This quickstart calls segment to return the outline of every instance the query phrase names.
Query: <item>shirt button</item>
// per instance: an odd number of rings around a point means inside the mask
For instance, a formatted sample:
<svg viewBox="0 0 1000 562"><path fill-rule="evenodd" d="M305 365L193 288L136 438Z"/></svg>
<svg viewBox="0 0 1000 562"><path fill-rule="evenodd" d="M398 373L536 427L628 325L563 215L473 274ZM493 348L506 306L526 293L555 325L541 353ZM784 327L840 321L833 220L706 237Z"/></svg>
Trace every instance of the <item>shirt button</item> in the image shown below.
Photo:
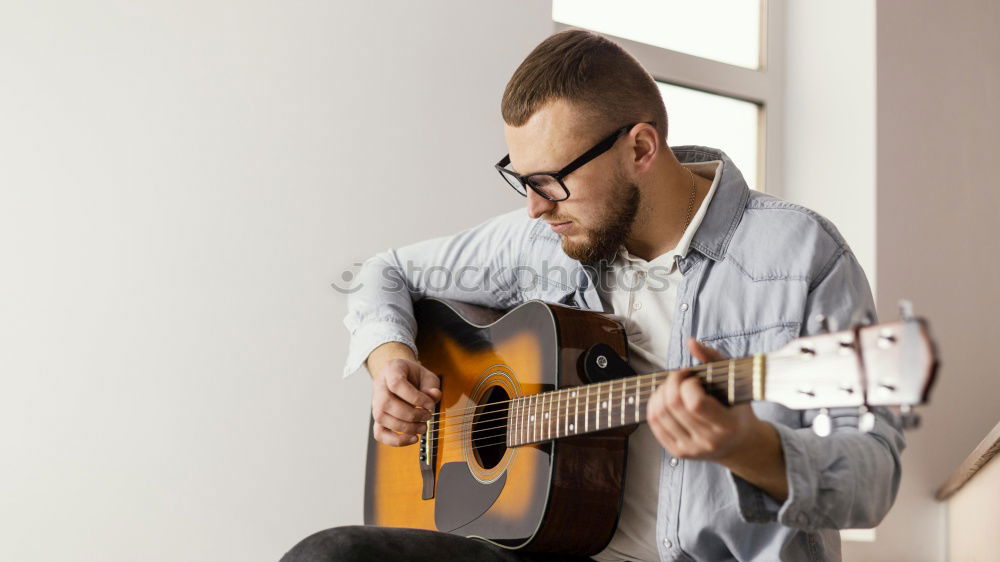
<svg viewBox="0 0 1000 562"><path fill-rule="evenodd" d="M676 467L678 464L678 459L676 458L671 458L669 462L670 466L672 467Z"/></svg>
<svg viewBox="0 0 1000 562"><path fill-rule="evenodd" d="M672 548L672 542L668 539L664 539L663 543L665 547L665 548L670 549Z"/></svg>
<svg viewBox="0 0 1000 562"><path fill-rule="evenodd" d="M680 306L680 310L682 311L686 311L689 309L689 305L686 303L682 303Z"/></svg>
<svg viewBox="0 0 1000 562"><path fill-rule="evenodd" d="M634 302L632 306L633 310L639 310L643 307L642 306L641 302Z"/></svg>

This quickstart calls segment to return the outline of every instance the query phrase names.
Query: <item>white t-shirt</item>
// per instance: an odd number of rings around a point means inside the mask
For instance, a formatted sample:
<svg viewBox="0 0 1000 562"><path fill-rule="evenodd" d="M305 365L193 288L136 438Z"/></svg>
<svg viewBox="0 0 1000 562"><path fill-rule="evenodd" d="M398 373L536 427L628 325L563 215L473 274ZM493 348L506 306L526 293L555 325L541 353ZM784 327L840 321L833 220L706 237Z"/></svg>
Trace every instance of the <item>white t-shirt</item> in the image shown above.
<svg viewBox="0 0 1000 562"><path fill-rule="evenodd" d="M675 256L685 256L718 185L721 161L683 164L694 173L713 181L708 193L675 248L647 262L628 253L624 248L620 249L598 288L602 301L624 325L629 343L630 365L640 374L665 370L669 336L676 313L677 287L683 278L675 264ZM615 534L606 548L592 559L602 562L625 560L651 562L659 560L656 530L660 470L664 451L645 422L630 435L622 510Z"/></svg>

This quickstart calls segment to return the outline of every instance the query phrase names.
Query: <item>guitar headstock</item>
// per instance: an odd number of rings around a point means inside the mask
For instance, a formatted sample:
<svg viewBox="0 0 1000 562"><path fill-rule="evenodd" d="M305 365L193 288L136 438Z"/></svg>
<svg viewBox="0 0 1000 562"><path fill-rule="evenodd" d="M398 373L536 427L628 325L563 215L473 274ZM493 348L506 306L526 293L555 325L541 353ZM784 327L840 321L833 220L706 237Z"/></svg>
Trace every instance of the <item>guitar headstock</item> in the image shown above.
<svg viewBox="0 0 1000 562"><path fill-rule="evenodd" d="M869 406L895 406L902 410L905 427L914 427L919 419L909 411L912 407L926 402L937 371L938 361L934 343L929 334L926 321L912 316L908 305L903 305L903 319L895 322L872 325L860 324L848 330L800 338L773 353L767 354L767 374L765 380L765 399L780 403L792 409L860 407L859 424L862 429L870 429L875 420L867 410ZM829 418L824 411L817 420L816 431L821 434L829 433Z"/></svg>

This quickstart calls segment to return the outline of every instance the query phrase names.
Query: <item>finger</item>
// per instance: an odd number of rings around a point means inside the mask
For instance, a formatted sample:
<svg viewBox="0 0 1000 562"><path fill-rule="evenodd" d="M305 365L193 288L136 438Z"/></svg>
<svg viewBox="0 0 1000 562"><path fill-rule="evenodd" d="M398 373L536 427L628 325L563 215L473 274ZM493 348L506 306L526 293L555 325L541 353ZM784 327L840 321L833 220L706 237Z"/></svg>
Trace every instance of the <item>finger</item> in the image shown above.
<svg viewBox="0 0 1000 562"><path fill-rule="evenodd" d="M410 369L419 368L418 364L406 362L408 363L401 363L401 368L394 370L386 375L384 379L386 386L390 392L409 404L429 410L433 409L435 403L434 399L416 388L410 379ZM419 371L413 374L419 375Z"/></svg>
<svg viewBox="0 0 1000 562"><path fill-rule="evenodd" d="M697 361L702 364L715 361L721 361L727 358L721 353L713 348L701 343L693 338L688 338L687 343L689 352L694 356Z"/></svg>
<svg viewBox="0 0 1000 562"><path fill-rule="evenodd" d="M388 413L383 412L374 418L377 423L386 429L399 433L406 434L412 436L424 433L426 430L426 424L410 422L400 419Z"/></svg>
<svg viewBox="0 0 1000 562"><path fill-rule="evenodd" d="M403 446L415 443L417 440L416 436L396 433L384 428L378 422L373 422L373 436L377 441L390 446Z"/></svg>
<svg viewBox="0 0 1000 562"><path fill-rule="evenodd" d="M662 426L660 420L660 411L665 408L663 404L660 394L654 391L647 404L646 421L654 436L661 445L673 454L676 448L676 440L673 434Z"/></svg>
<svg viewBox="0 0 1000 562"><path fill-rule="evenodd" d="M429 420L431 415L427 410L416 408L394 396L390 395L382 401L378 410L406 422L420 423Z"/></svg>
<svg viewBox="0 0 1000 562"><path fill-rule="evenodd" d="M679 456L682 451L678 442L671 433L656 423L650 422L649 425L651 431L661 446L665 448L672 456Z"/></svg>
<svg viewBox="0 0 1000 562"><path fill-rule="evenodd" d="M706 433L713 431L713 427L692 414L685 403L682 388L686 385L690 388L686 391L704 394L696 378L690 377L689 372L685 370L671 373L664 384L667 388L667 405L675 421L688 435L688 441L694 444L703 445L706 439ZM692 384L697 386L691 388Z"/></svg>
<svg viewBox="0 0 1000 562"><path fill-rule="evenodd" d="M690 377L680 383L679 390L682 401L684 405L682 423L695 424L702 428L717 431L721 429L720 419L727 414L726 408L714 398L706 393L699 380L695 377Z"/></svg>
<svg viewBox="0 0 1000 562"><path fill-rule="evenodd" d="M673 409L670 402L673 399L668 389L669 376L668 381L660 385L655 392L649 403L648 420L651 425L659 426L660 429L670 434L673 441L686 440L690 440L690 433L684 426L679 423L673 414Z"/></svg>
<svg viewBox="0 0 1000 562"><path fill-rule="evenodd" d="M430 397L436 402L440 401L442 394L440 388L440 378L435 374L421 365L420 368L420 375L419 390Z"/></svg>

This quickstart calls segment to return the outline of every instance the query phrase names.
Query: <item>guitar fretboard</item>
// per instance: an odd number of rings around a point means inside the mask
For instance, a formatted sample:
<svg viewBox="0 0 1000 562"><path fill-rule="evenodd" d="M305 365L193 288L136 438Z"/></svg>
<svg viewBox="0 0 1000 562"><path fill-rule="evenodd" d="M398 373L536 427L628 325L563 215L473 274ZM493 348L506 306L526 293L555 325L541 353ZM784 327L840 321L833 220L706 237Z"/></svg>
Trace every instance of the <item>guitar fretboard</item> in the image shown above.
<svg viewBox="0 0 1000 562"><path fill-rule="evenodd" d="M510 400L508 408L507 447L516 446L569 436L590 433L638 423L645 421L647 404L656 388L665 381L670 372L664 371L525 396ZM698 376L707 392L726 404L735 404L763 398L764 354L751 357L710 363L690 369L692 375Z"/></svg>

